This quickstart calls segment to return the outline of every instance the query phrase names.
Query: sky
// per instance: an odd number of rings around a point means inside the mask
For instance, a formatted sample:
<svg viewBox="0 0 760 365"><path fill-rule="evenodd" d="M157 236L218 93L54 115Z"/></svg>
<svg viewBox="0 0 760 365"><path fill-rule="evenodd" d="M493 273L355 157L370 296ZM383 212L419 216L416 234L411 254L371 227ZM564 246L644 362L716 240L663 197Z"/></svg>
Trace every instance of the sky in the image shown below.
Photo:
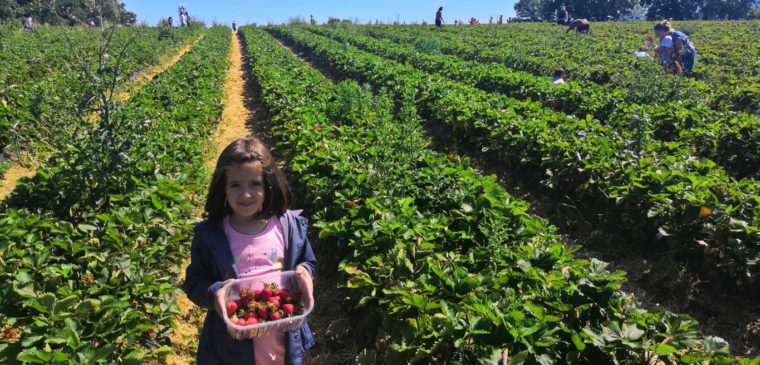
<svg viewBox="0 0 760 365"><path fill-rule="evenodd" d="M476 17L483 23L487 23L489 16L494 16L494 23L501 13L505 18L515 16L514 7L515 0L471 0L467 1L395 0L362 1L338 0L307 1L303 0L122 0L128 10L137 14L138 22L154 25L161 19L173 15L176 25L178 16L177 5L181 3L185 5L190 15L203 20L210 26L213 22L230 24L233 19L240 25L255 23L261 25L286 22L293 17L302 17L307 21L312 14L320 24L330 17L345 19L357 19L362 23L379 20L388 24L396 20L409 23L425 21L432 23L439 5L444 7L444 19L448 24L460 19L466 21L471 17Z"/></svg>

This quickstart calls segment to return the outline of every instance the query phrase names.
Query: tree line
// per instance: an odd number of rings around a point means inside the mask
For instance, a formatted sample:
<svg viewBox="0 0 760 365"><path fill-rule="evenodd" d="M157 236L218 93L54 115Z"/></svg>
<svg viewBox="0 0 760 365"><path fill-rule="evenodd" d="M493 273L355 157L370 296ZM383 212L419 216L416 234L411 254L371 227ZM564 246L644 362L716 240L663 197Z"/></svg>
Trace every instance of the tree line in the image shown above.
<svg viewBox="0 0 760 365"><path fill-rule="evenodd" d="M518 0L515 5L515 10L518 16L535 20L554 20L557 12L564 3L571 17L576 18L585 18L593 20L604 20L609 18L620 19L627 17L641 18L645 17L650 20L665 19L686 20L699 19L706 20L729 19L739 19L757 17L760 1L756 0Z"/></svg>
<svg viewBox="0 0 760 365"><path fill-rule="evenodd" d="M126 5L113 0L0 0L0 21L20 21L23 16L28 14L32 16L36 24L67 25L77 25L83 22L87 23L92 22L99 25L105 22L126 25L131 25L135 23L137 18L135 13L126 10Z"/></svg>

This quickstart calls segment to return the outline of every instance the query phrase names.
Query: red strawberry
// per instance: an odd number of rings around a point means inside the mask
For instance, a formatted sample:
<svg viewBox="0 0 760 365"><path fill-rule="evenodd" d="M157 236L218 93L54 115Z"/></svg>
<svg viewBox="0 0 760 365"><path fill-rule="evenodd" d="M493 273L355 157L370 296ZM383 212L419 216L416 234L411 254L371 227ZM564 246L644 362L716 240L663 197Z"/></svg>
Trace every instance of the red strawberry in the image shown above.
<svg viewBox="0 0 760 365"><path fill-rule="evenodd" d="M272 320L278 320L281 318L281 314L280 311L276 310L270 310L269 313L269 318Z"/></svg>
<svg viewBox="0 0 760 365"><path fill-rule="evenodd" d="M293 304L284 304L282 305L282 309L283 313L287 316L291 316L292 315L294 311L294 307Z"/></svg>
<svg viewBox="0 0 760 365"><path fill-rule="evenodd" d="M235 313L238 309L238 303L237 303L234 301L228 301L226 305L227 312L228 314Z"/></svg>
<svg viewBox="0 0 760 365"><path fill-rule="evenodd" d="M281 306L282 302L279 296L272 296L268 301L268 303L272 304L277 307L279 308Z"/></svg>
<svg viewBox="0 0 760 365"><path fill-rule="evenodd" d="M261 293L261 289L255 289L253 292L253 297L256 298L260 298Z"/></svg>
<svg viewBox="0 0 760 365"><path fill-rule="evenodd" d="M268 318L267 314L267 308L262 306L262 307L257 308L257 312L258 316L262 319L266 319Z"/></svg>
<svg viewBox="0 0 760 365"><path fill-rule="evenodd" d="M271 298L273 293L272 289L268 287L264 287L261 291L261 295L260 300L266 302Z"/></svg>
<svg viewBox="0 0 760 365"><path fill-rule="evenodd" d="M246 319L245 325L255 325L259 323L258 319L254 317L253 317Z"/></svg>
<svg viewBox="0 0 760 365"><path fill-rule="evenodd" d="M290 303L292 299L292 294L290 291L283 289L280 295L280 297L283 303Z"/></svg>
<svg viewBox="0 0 760 365"><path fill-rule="evenodd" d="M251 318L255 317L255 315L254 313L250 311L246 311L243 317L243 318L247 320Z"/></svg>
<svg viewBox="0 0 760 365"><path fill-rule="evenodd" d="M237 324L237 325L241 326L245 326L246 324L246 320L242 318L239 318Z"/></svg>

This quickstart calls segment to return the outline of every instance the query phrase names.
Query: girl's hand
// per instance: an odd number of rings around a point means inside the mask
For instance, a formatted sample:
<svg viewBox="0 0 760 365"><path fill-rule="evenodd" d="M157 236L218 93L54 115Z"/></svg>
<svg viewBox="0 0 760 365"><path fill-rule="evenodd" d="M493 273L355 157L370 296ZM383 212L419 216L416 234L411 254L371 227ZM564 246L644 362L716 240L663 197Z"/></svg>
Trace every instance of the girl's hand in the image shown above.
<svg viewBox="0 0 760 365"><path fill-rule="evenodd" d="M304 303L306 307L312 306L313 296L313 279L311 275L307 269L300 265L296 267L296 281L303 295Z"/></svg>
<svg viewBox="0 0 760 365"><path fill-rule="evenodd" d="M222 287L216 290L215 294L215 310L223 321L224 319L223 308L225 308L225 298L224 291L220 289L230 281L233 279L229 279L224 281Z"/></svg>

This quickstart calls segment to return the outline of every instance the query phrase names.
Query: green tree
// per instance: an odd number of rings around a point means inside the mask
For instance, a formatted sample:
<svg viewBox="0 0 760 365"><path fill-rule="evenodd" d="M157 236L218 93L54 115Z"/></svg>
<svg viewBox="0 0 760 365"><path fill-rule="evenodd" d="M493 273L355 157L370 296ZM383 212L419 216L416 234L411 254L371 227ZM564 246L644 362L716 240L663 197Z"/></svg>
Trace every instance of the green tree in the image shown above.
<svg viewBox="0 0 760 365"><path fill-rule="evenodd" d="M738 19L747 17L753 5L753 0L705 0L702 9L702 19Z"/></svg>
<svg viewBox="0 0 760 365"><path fill-rule="evenodd" d="M529 18L535 20L554 20L556 13L564 3L571 18L585 18L593 20L605 20L609 16L618 19L627 14L637 5L639 4L639 0L518 0L515 6L515 11L519 16Z"/></svg>
<svg viewBox="0 0 760 365"><path fill-rule="evenodd" d="M753 0L645 0L645 3L650 6L646 17L651 20L664 19L686 20L687 19L738 19L748 17L753 6Z"/></svg>
<svg viewBox="0 0 760 365"><path fill-rule="evenodd" d="M515 3L514 8L517 15L524 18L528 18L534 20L548 19L549 18L543 17L543 13L546 2L545 0L519 0Z"/></svg>

